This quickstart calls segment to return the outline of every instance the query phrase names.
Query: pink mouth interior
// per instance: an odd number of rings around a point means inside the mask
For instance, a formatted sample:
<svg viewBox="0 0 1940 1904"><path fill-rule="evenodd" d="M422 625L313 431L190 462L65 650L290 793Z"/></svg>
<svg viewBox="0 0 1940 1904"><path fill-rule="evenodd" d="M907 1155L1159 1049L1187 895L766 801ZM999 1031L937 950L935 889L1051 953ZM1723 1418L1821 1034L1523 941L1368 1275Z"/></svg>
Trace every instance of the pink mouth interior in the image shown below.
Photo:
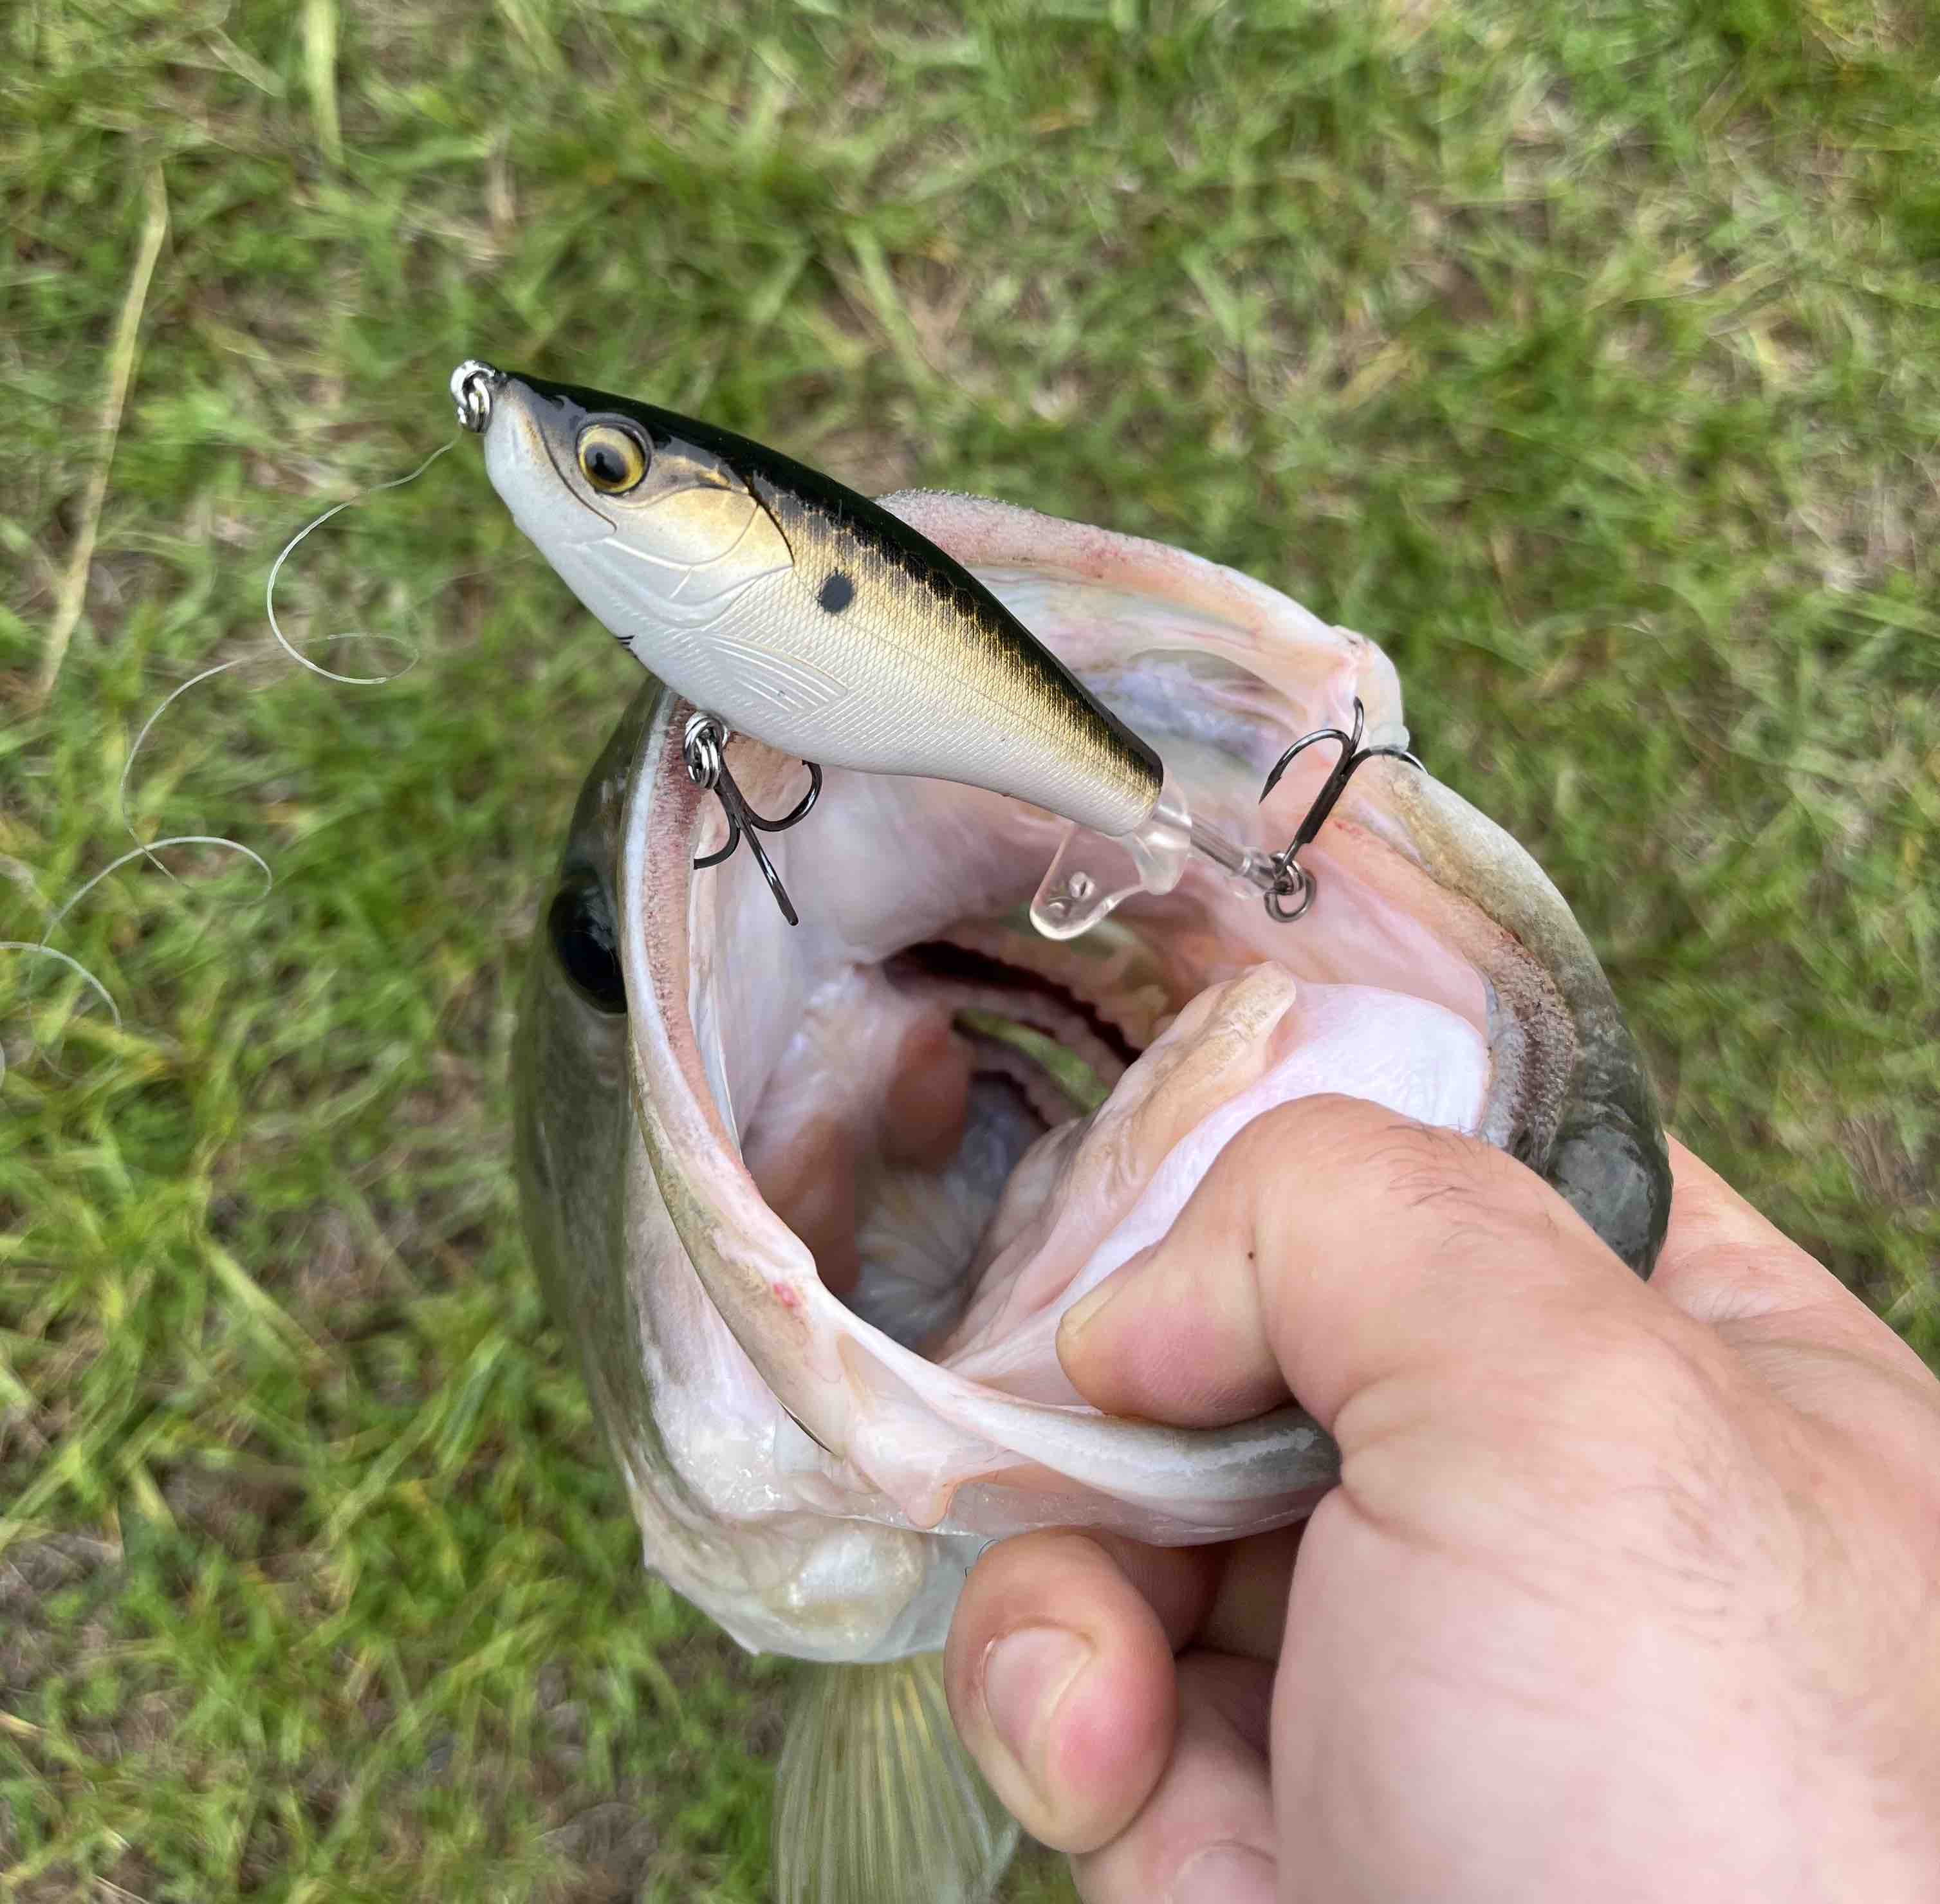
<svg viewBox="0 0 1940 1904"><path fill-rule="evenodd" d="M1087 938L1059 945L1035 935L1022 911L1056 845L1057 824L1019 804L953 786L831 772L811 819L768 845L804 920L791 932L746 855L693 877L691 1006L703 1063L764 1200L813 1253L822 1283L866 1320L959 1374L1033 1400L1075 1402L1054 1351L1057 1318L1133 1250L1160 1234L1234 1131L1272 1105L1318 1091L1369 1097L1421 1119L1478 1131L1492 1116L1489 987L1435 929L1438 889L1344 818L1310 858L1322 881L1313 912L1293 926L1268 921L1256 899L1196 865L1173 895L1134 900ZM758 809L781 811L799 795L800 767L737 742L735 770ZM712 849L716 824L707 802L690 851ZM1194 797L1236 806L1245 776Z"/></svg>

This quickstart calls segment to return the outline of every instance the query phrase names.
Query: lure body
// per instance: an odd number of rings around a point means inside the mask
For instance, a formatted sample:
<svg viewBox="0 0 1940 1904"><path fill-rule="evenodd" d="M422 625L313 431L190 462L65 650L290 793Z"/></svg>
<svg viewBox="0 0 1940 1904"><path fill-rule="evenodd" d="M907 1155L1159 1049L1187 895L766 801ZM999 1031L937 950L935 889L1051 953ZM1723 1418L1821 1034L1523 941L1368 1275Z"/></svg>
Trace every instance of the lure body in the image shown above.
<svg viewBox="0 0 1940 1904"><path fill-rule="evenodd" d="M1114 839L1137 834L1159 805L1165 769L1155 751L1111 713L968 570L869 499L768 448L720 429L623 397L464 365L490 384L480 428L490 477L521 528L587 608L650 670L688 700L778 749L832 766L959 782L1020 798Z"/></svg>

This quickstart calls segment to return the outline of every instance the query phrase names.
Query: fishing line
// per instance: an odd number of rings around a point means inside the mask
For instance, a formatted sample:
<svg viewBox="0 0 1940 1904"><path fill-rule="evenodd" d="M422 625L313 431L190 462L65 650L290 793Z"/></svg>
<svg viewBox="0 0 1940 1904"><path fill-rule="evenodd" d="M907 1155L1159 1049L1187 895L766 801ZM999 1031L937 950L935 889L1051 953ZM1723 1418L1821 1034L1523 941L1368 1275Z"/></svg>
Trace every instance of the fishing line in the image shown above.
<svg viewBox="0 0 1940 1904"><path fill-rule="evenodd" d="M265 581L265 612L271 633L285 655L319 677L342 685L381 686L400 679L421 659L422 648L405 636L387 632L351 630L306 638L305 646L361 640L389 643L407 656L401 665L389 673L359 676L337 673L310 660L285 634L276 611L275 590L283 565L300 543L334 516L385 491L398 490L414 481L464 439L454 436L403 476L371 486L327 508L298 530L279 551ZM139 847L143 844L128 813L127 792L135 761L153 728L174 701L204 681L256 658L247 653L206 669L175 688L151 713L138 733L120 774L117 792L117 809L124 828ZM406 606L406 615L413 615L435 596L462 581L498 572L532 557L527 554L456 574ZM149 859L169 877L175 877L150 852Z"/></svg>
<svg viewBox="0 0 1940 1904"><path fill-rule="evenodd" d="M416 664L419 653L414 650L401 667L389 675L353 676L336 673L309 660L286 638L277 618L274 597L278 575L291 554L316 529L340 513L382 492L400 488L413 481L463 439L456 436L437 449L404 476L373 486L325 510L300 529L288 542L272 565L265 585L265 609L271 632L287 654L300 666L323 678L343 685L382 685L399 678ZM407 648L410 645L395 636L381 636L376 638L392 640ZM364 631L350 631L335 639L348 639Z"/></svg>
<svg viewBox="0 0 1940 1904"><path fill-rule="evenodd" d="M108 1011L116 1030L120 1030L123 1021L120 1012L111 993L87 967L66 953L41 943L8 940L0 941L0 951L12 951L33 957L49 957L67 966L97 994ZM0 1041L0 1082L4 1082L8 1068L5 1042ZM27 1055L31 1057L36 1046L30 1040Z"/></svg>
<svg viewBox="0 0 1940 1904"><path fill-rule="evenodd" d="M166 877L175 881L178 877L157 856L155 848L175 841L142 841L132 820L128 807L128 784L135 761L151 729L174 700L201 682L238 666L251 656L239 656L200 672L172 691L153 710L142 726L125 761L117 783L117 810L123 826L136 844L139 856L145 856ZM236 842L224 841L239 850L246 850ZM270 888L267 883L263 889L264 896Z"/></svg>
<svg viewBox="0 0 1940 1904"><path fill-rule="evenodd" d="M172 836L146 842L138 840L135 848L119 856L85 880L48 915L38 941L0 940L0 951L10 950L55 960L74 972L106 1006L116 1031L123 1028L123 1015L114 998L99 978L81 962L47 942L67 914L98 885L125 866L146 857L173 881L177 877L156 856L157 850L173 847L202 845L222 848L242 856L255 865L264 882L257 899L265 897L274 883L272 870L263 857L240 842L221 836L190 835ZM50 1068L63 1080L72 1082L69 1073L49 1060ZM0 1081L4 1081L7 1068L4 1045L0 1045ZM39 1047L38 1040L29 1038L26 1055L31 1057Z"/></svg>
<svg viewBox="0 0 1940 1904"><path fill-rule="evenodd" d="M178 883L178 877L157 856L157 848L188 842L185 839L143 841L130 816L128 801L129 785L136 760L151 732L169 706L177 700L205 681L261 658L273 651L265 645L199 672L171 691L151 712L139 729L121 770L117 783L117 810L120 822L138 850L114 863L118 865L134 857L145 856L163 876ZM385 642L408 649L411 645L402 638L386 633L350 630L342 634L310 637L311 645L328 642L364 639ZM416 662L416 654L394 675L371 678L374 682L396 680ZM205 842L228 846L239 852L249 852L238 842L213 838ZM257 897L266 896L273 876Z"/></svg>
<svg viewBox="0 0 1940 1904"><path fill-rule="evenodd" d="M200 845L225 850L249 859L261 877L258 902L273 888L275 875L267 859L239 841L219 835L185 835L143 840L130 813L130 787L136 761L154 728L173 703L199 685L273 651L266 645L202 670L171 691L147 716L136 734L117 781L117 816L134 846L85 880L48 915L38 941L0 939L0 950L53 960L75 974L106 1008L116 1030L123 1028L124 1016L114 998L99 978L79 960L47 943L63 920L95 887L127 865L144 859L173 883L181 882L159 855L162 849ZM400 679L421 659L422 646L404 636L380 631L353 630L305 638L302 647L358 640L389 643L405 656L401 665L389 673L357 676L334 671L312 660L287 636L277 615L274 593L282 566L298 545L332 517L373 496L410 484L463 439L454 436L404 475L371 486L328 508L306 524L282 547L265 580L265 610L271 633L282 654L313 675L344 685L382 685ZM511 565L496 563L451 576L407 606L407 615L456 583ZM0 1081L5 1077L8 1060L0 1046ZM29 1055L38 1048L38 1041L29 1041Z"/></svg>
<svg viewBox="0 0 1940 1904"><path fill-rule="evenodd" d="M274 597L277 580L285 563L298 545L333 517L383 492L399 489L414 481L463 439L454 436L404 475L370 487L322 511L296 532L281 549L265 580L265 610L270 630L283 654L310 673L341 685L385 685L403 677L421 658L422 649L408 638L388 632L352 630L306 638L304 646L359 641L388 643L406 654L402 664L389 673L358 677L337 673L314 662L287 637L276 615ZM88 883L90 886L108 872L140 856L172 881L178 877L157 856L157 848L177 844L202 844L226 847L249 858L264 874L264 883L257 898L266 897L273 883L273 874L265 860L240 843L218 836L189 836L151 841L142 841L129 811L129 786L136 761L153 728L173 703L200 684L253 660L265 651L259 650L236 656L200 671L169 692L144 721L130 750L117 782L117 805L119 819L137 850L118 859ZM491 565L451 576L406 606L407 615L455 584L505 565ZM85 886L63 905L56 920L88 889Z"/></svg>
<svg viewBox="0 0 1940 1904"><path fill-rule="evenodd" d="M267 861L247 846L223 836L179 835L137 844L136 848L118 856L86 880L50 917L38 945L47 950L48 936L75 905L97 885L125 865L146 856L152 858L155 850L176 846L206 845L228 849L252 861L262 875L264 883L258 899L265 896L273 883L273 876Z"/></svg>

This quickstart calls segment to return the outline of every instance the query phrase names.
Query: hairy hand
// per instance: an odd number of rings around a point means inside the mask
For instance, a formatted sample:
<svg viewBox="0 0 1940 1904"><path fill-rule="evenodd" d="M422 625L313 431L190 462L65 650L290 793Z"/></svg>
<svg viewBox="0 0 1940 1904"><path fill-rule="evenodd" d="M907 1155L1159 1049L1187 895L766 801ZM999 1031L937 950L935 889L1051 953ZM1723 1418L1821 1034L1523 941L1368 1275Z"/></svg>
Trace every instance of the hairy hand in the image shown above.
<svg viewBox="0 0 1940 1904"><path fill-rule="evenodd" d="M1295 1396L1339 1441L1342 1478L1305 1526L1216 1548L1164 1551L1063 1533L1023 1536L987 1552L966 1585L946 1654L953 1711L993 1784L1030 1832L1072 1854L1087 1904L1252 1904L1253 1899L1482 1901L1934 1899L1940 1882L1940 1384L1885 1325L1679 1146L1670 1236L1652 1281L1640 1283L1539 1178L1498 1152L1351 1100L1307 1099L1262 1116L1228 1146L1165 1240L1126 1265L1066 1319L1059 1353L1078 1390L1101 1408L1182 1424L1231 1422Z"/></svg>

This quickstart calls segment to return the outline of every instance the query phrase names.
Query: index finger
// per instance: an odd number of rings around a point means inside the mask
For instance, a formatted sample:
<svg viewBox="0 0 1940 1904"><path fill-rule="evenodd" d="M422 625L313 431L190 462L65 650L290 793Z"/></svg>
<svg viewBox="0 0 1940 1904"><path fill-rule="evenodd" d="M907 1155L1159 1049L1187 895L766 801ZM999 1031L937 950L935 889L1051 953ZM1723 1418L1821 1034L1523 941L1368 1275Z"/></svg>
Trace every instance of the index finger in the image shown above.
<svg viewBox="0 0 1940 1904"><path fill-rule="evenodd" d="M1674 1189L1670 1225L1653 1286L1685 1312L1740 1343L1768 1339L1782 1332L1792 1340L1844 1351L1884 1367L1924 1378L1928 1372L1916 1353L1819 1261L1787 1237L1683 1143L1670 1139Z"/></svg>

